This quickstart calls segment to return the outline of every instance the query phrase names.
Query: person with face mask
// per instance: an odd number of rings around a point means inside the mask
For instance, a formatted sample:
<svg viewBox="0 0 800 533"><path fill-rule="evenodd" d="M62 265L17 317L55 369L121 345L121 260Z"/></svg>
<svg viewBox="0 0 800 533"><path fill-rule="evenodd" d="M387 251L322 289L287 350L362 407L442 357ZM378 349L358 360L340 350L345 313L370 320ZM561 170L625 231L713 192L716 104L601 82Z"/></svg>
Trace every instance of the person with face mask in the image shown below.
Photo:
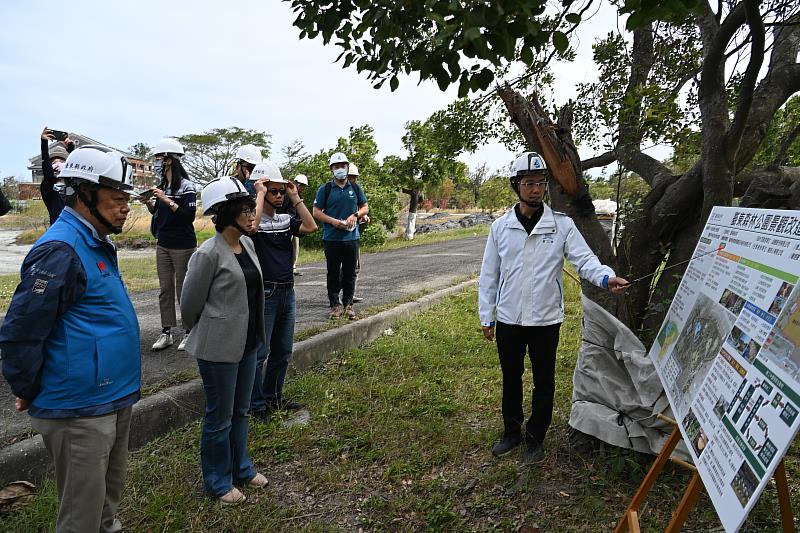
<svg viewBox="0 0 800 533"><path fill-rule="evenodd" d="M247 450L248 432L248 410L258 354L264 342L264 287L258 258L250 236L256 231L256 204L240 181L234 177L223 177L210 181L201 192L204 215L212 215L217 234L202 244L191 258L180 303L183 323L192 329L185 350L197 359L206 399L200 446L201 464L205 492L225 505L241 504L247 498L237 487L247 487L258 490L268 485L266 477L257 472Z"/></svg>
<svg viewBox="0 0 800 533"><path fill-rule="evenodd" d="M284 382L293 348L293 339L296 313L294 288L292 239L316 231L317 225L299 195L295 184L286 181L275 164L268 160L255 166L251 176L257 192L256 203L256 217L259 222L258 231L253 237L264 281L264 303L265 345L259 353L250 404L250 415L266 423L273 412L281 410L297 411L305 406L289 400L283 396ZM290 206L295 211L294 216L281 211Z"/></svg>
<svg viewBox="0 0 800 533"><path fill-rule="evenodd" d="M356 319L356 313L352 305L355 286L355 271L359 247L359 233L358 220L367 215L369 209L366 197L361 188L349 182L347 178L349 165L347 157L342 152L336 152L330 157L329 165L334 178L322 185L317 191L313 206L313 217L323 224L323 241L327 267L327 290L330 308L329 319L338 319L342 314L342 304L348 319Z"/></svg>
<svg viewBox="0 0 800 533"><path fill-rule="evenodd" d="M492 454L498 457L507 455L524 441L526 445L523 455L524 463L540 462L545 456L543 444L552 416L555 387L555 364L560 325L564 319L562 269L565 256L572 264L580 276L598 286L619 293L629 285L626 280L616 276L611 268L602 264L588 246L573 222L566 214L553 211L544 201L549 176L544 159L537 152L526 152L516 159L512 168L511 185L520 200L515 206L492 224L485 248L479 282L479 301L478 310L484 337L491 342L496 335L498 353L503 376L502 413L504 425L503 437L492 447ZM531 413L523 432L523 389L522 380L526 350L531 361L533 382Z"/></svg>
<svg viewBox="0 0 800 533"><path fill-rule="evenodd" d="M166 138L158 142L152 151L154 160L153 171L160 184L151 188L152 194L145 203L153 217L151 221L151 231L157 240L156 253L156 264L160 289L159 298L162 332L153 345L152 351L163 350L173 344L172 328L177 326L175 305L176 299L180 300L188 263L197 246L196 235L193 224L196 212L196 188L181 163L180 159L184 153L183 147L176 139ZM178 348L179 352L184 350L189 331L187 328Z"/></svg>
<svg viewBox="0 0 800 533"><path fill-rule="evenodd" d="M66 207L55 222L37 241L23 262L20 281L0 330L0 345L3 355L2 372L16 398L16 409L30 413L32 429L40 434L55 467L55 477L59 503L55 531L108 532L123 530L116 514L125 482L132 406L140 397L141 362L139 324L119 269L116 250L108 235L120 233L130 211L129 196L132 191L132 168L121 153L98 146L87 146L74 150L67 158L60 177L66 180Z"/></svg>
<svg viewBox="0 0 800 533"><path fill-rule="evenodd" d="M61 213L65 205L65 187L64 180L60 179L59 175L69 154L75 149L75 143L68 137L62 141L50 146L50 141L55 141L55 137L49 128L45 127L41 135L41 152L43 179L40 185L40 191L41 197L48 211L51 226Z"/></svg>

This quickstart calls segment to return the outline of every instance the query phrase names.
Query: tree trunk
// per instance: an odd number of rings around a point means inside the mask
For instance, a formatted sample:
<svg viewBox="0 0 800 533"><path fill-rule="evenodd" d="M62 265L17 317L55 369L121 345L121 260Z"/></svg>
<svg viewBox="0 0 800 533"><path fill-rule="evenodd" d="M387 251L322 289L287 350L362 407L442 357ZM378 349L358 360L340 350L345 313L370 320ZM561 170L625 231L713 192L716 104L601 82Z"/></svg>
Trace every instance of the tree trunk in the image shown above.
<svg viewBox="0 0 800 533"><path fill-rule="evenodd" d="M508 110L512 120L523 134L529 148L542 153L534 130L542 124L553 133L551 138L557 150L571 161L577 178L577 192L570 196L555 179L550 180L548 188L549 202L554 210L563 212L570 216L589 246L603 263L613 267L616 262L608 236L597 218L592 200L582 174L581 163L571 135L572 111L571 104L561 109L557 129L535 97L529 100L507 87L500 87L498 91ZM609 292L583 280L580 285L584 293L591 299L613 314L617 314L620 300Z"/></svg>
<svg viewBox="0 0 800 533"><path fill-rule="evenodd" d="M410 195L410 199L409 210L405 233L405 240L413 240L415 234L416 226L417 208L421 189L404 189L403 192Z"/></svg>

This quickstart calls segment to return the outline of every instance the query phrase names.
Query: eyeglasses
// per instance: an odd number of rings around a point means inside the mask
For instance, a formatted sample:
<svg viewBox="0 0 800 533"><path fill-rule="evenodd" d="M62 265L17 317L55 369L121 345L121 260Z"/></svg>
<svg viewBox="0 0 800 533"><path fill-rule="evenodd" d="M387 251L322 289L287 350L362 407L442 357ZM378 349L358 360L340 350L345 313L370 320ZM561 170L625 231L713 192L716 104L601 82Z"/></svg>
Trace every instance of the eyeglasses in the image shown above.
<svg viewBox="0 0 800 533"><path fill-rule="evenodd" d="M256 209L254 208L246 208L241 211L240 214L243 214L248 217L254 217L256 214Z"/></svg>
<svg viewBox="0 0 800 533"><path fill-rule="evenodd" d="M271 188L267 190L271 195L275 196L280 195L285 195L286 191L285 189Z"/></svg>
<svg viewBox="0 0 800 533"><path fill-rule="evenodd" d="M525 189L544 188L548 185L548 180L544 180L546 181L534 182L522 182L520 183L520 187Z"/></svg>

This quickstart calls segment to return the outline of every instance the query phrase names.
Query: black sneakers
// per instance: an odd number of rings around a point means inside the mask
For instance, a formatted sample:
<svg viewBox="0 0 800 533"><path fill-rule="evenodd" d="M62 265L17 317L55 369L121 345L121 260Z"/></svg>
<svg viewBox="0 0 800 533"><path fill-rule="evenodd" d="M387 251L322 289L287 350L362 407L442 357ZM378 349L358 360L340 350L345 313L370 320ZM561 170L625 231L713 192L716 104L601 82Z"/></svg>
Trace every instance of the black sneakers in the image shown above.
<svg viewBox="0 0 800 533"><path fill-rule="evenodd" d="M491 452L496 457L502 457L507 455L512 452L515 448L521 444L522 440L521 435L504 435L501 439L496 442L492 448Z"/></svg>
<svg viewBox="0 0 800 533"><path fill-rule="evenodd" d="M259 410L257 411L249 411L250 418L251 417L258 420L264 423L269 423L270 419L270 413L267 412L267 410Z"/></svg>
<svg viewBox="0 0 800 533"><path fill-rule="evenodd" d="M266 413L269 414L273 413L277 411L296 411L304 409L306 406L303 404L285 399L282 399L277 402L268 402L266 408Z"/></svg>
<svg viewBox="0 0 800 533"><path fill-rule="evenodd" d="M527 464L533 464L541 462L544 460L545 456L544 448L542 444L538 444L534 445L528 444L523 452L523 462Z"/></svg>

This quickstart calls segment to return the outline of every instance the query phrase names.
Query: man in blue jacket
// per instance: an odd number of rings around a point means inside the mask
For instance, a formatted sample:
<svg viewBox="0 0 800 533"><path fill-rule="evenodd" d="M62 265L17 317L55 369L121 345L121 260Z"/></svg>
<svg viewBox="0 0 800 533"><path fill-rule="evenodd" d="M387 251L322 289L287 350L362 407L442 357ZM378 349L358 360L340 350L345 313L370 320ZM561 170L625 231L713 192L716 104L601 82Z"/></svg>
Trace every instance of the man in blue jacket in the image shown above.
<svg viewBox="0 0 800 533"><path fill-rule="evenodd" d="M41 434L54 463L60 503L56 531L117 532L123 528L115 517L125 480L132 405L139 399L141 370L138 320L119 271L115 247L107 236L120 233L129 212L129 195L132 190L131 167L120 153L97 146L88 146L71 152L60 175L66 182L66 206L52 227L38 240L23 262L21 278L0 332L0 347L3 353L2 372L16 397L16 409L29 412L33 429Z"/></svg>

